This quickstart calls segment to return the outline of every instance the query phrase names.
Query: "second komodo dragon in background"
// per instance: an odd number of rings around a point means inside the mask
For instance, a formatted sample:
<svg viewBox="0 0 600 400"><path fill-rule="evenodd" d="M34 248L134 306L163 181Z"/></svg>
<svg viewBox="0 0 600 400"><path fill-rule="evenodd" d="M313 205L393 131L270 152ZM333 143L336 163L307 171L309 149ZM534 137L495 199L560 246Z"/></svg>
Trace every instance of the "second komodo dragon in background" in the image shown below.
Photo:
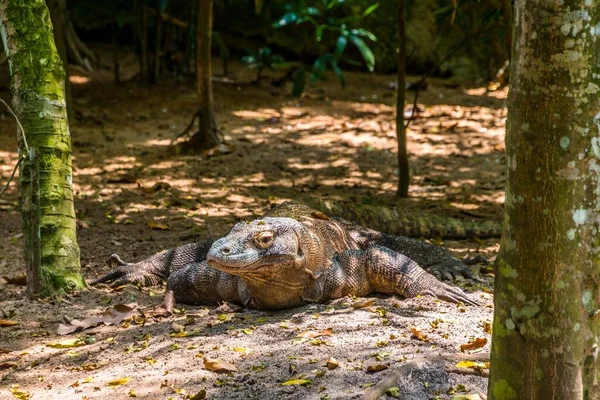
<svg viewBox="0 0 600 400"><path fill-rule="evenodd" d="M414 297L420 294L431 295L450 302L462 302L472 305L478 304L459 289L439 281L430 272L443 277L460 275L473 278L472 272L467 266L440 247L407 237L387 235L340 219L331 219L321 212L299 203L284 203L268 212L263 218L236 224L228 235L217 240L190 244L164 251L137 263L125 263L116 255L110 256L108 264L115 269L91 283L112 282L113 287L128 283L155 284L167 279L167 287L163 307L171 313L176 302L191 304L215 304L219 302L230 302L253 308L275 310L299 306L308 302L318 302L349 296L363 296L374 292Z"/></svg>

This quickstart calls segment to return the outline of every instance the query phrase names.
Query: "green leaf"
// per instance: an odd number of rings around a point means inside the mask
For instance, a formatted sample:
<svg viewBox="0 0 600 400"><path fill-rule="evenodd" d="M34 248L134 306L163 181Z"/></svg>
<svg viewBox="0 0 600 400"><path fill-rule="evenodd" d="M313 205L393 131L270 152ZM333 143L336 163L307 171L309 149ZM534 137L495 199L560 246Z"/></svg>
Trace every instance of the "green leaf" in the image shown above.
<svg viewBox="0 0 600 400"><path fill-rule="evenodd" d="M375 59L373 54L371 50L365 42L361 38L353 34L349 35L350 40L354 43L359 50L362 56L369 71L373 71L375 64Z"/></svg>
<svg viewBox="0 0 600 400"><path fill-rule="evenodd" d="M361 28L357 29L352 29L350 32L355 35L365 37L375 42L376 40L377 42L377 37L372 33L371 32Z"/></svg>
<svg viewBox="0 0 600 400"><path fill-rule="evenodd" d="M369 7L363 12L362 16L365 17L372 13L373 12L377 9L378 9L380 5L379 3L375 3Z"/></svg>
<svg viewBox="0 0 600 400"><path fill-rule="evenodd" d="M336 8L344 3L344 0L332 0L328 3L327 8L328 9Z"/></svg>
<svg viewBox="0 0 600 400"><path fill-rule="evenodd" d="M279 20L274 23L272 27L277 28L283 27L295 22L298 22L298 16L295 12L291 11L282 16Z"/></svg>
<svg viewBox="0 0 600 400"><path fill-rule="evenodd" d="M328 60L332 70L335 74L340 82L341 86L345 89L345 80L342 71L334 57L329 57Z"/></svg>
<svg viewBox="0 0 600 400"><path fill-rule="evenodd" d="M320 11L317 8L313 7L307 7L305 10L305 11L308 15L315 16L320 16L322 15Z"/></svg>
<svg viewBox="0 0 600 400"><path fill-rule="evenodd" d="M327 53L322 55L315 60L311 74L311 82L314 82L313 83L322 78L322 76L326 69L326 66L327 56L331 54Z"/></svg>
<svg viewBox="0 0 600 400"><path fill-rule="evenodd" d="M316 34L316 39L319 43L322 39L323 33L323 31L325 27L324 25L321 25L317 27Z"/></svg>
<svg viewBox="0 0 600 400"><path fill-rule="evenodd" d="M294 80L292 90L292 95L296 96L300 96L303 92L306 84L306 70L304 66L301 66L296 72L294 76Z"/></svg>
<svg viewBox="0 0 600 400"><path fill-rule="evenodd" d="M334 57L336 61L339 61L344 51L348 41L347 36L341 34L336 43L336 45L334 53Z"/></svg>

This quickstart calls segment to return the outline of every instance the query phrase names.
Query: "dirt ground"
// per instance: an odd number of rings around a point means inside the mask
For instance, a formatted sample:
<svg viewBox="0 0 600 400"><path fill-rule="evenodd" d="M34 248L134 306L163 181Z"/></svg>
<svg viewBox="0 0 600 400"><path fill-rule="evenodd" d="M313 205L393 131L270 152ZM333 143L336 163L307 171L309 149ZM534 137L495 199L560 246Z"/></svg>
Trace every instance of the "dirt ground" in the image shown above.
<svg viewBox="0 0 600 400"><path fill-rule="evenodd" d="M411 198L402 200L395 199L396 169L393 77L346 72L347 89L342 91L334 79L310 88L301 99L289 97L289 89L249 84L255 72L237 67L231 80L214 80L219 125L234 152L217 156L179 154L170 142L186 125L196 106L194 82L170 81L148 87L134 82L112 85L110 70L86 75L72 71L75 117L71 124L78 232L83 272L89 280L108 270L103 261L115 251L127 260L138 260L166 248L225 234L236 220L253 218L274 203L311 197L377 203L460 218L501 220L504 182L504 135L506 92L487 93L485 88L465 88L434 80L420 96L418 118L410 123L408 138L412 171ZM160 302L161 288L141 289L131 286L118 290L94 289L50 301L32 301L25 298L24 287L0 281L0 318L19 322L13 326L0 326L0 399L102 399L107 398L180 399L195 396L216 399L358 399L388 376L391 389L381 398L444 399L461 394L483 399L488 383L481 370L455 367L459 361L485 357L491 337L492 294L481 290L474 293L483 307L464 307L425 298L403 300L386 296L343 300L275 312L185 306L173 317L155 321L138 319L115 326L102 326L60 337L55 330L64 317L81 319L97 315L110 306L133 303L147 308ZM17 277L25 270L15 182L0 201L0 276ZM6 111L0 109L0 183L4 185L17 159L15 123ZM499 241L488 239L441 242L459 256L481 254L493 260ZM205 366L205 356L235 365L236 371L225 373L210 372ZM460 347L477 339L487 339L487 345L461 356ZM9 101L6 87L0 97ZM65 348L50 347L60 342Z"/></svg>

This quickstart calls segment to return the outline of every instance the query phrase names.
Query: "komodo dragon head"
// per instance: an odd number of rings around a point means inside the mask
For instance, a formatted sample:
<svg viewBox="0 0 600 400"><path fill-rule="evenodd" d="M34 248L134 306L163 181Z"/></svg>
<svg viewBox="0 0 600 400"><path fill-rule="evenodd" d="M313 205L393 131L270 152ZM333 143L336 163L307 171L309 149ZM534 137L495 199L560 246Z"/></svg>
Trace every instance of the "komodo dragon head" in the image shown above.
<svg viewBox="0 0 600 400"><path fill-rule="evenodd" d="M227 236L214 242L207 255L207 261L209 266L227 273L240 276L245 282L250 292L247 300L251 301L263 308L280 308L284 305L291 306L299 305L306 300L317 300L319 288L315 288L315 283L332 261L327 247L317 235L300 222L292 218L278 217L267 217L253 222L236 224Z"/></svg>

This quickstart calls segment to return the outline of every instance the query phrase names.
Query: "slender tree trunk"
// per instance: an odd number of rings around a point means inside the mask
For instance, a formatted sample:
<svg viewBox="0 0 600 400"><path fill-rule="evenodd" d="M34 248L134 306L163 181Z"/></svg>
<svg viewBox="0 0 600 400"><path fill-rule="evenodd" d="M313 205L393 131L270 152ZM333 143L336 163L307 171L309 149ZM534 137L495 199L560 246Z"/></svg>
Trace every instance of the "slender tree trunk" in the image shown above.
<svg viewBox="0 0 600 400"><path fill-rule="evenodd" d="M397 154L399 178L397 192L397 197L407 197L409 184L410 180L407 147L406 130L404 123L404 114L406 79L406 0L398 0L398 30L397 81L398 85L397 98L396 132L398 145L398 150Z"/></svg>
<svg viewBox="0 0 600 400"><path fill-rule="evenodd" d="M600 399L599 378L600 292L600 131L600 6L587 0L572 0L562 3L544 0L522 0L516 2L507 133L507 180L504 230L495 275L495 306L489 398L495 399Z"/></svg>
<svg viewBox="0 0 600 400"><path fill-rule="evenodd" d="M163 22L159 11L156 16L156 34L155 43L154 62L153 79L153 83L158 82L160 78L161 66L162 37L162 30ZM160 9L160 6L157 8Z"/></svg>
<svg viewBox="0 0 600 400"><path fill-rule="evenodd" d="M211 50L213 7L213 0L199 0L198 30L197 35L197 84L199 96L199 107L197 113L199 121L199 129L190 139L189 144L194 150L198 150L210 148L215 146L223 141L218 132L214 108L212 84L212 69Z"/></svg>
<svg viewBox="0 0 600 400"><path fill-rule="evenodd" d="M66 76L65 83L65 88L68 119L73 119L72 105L71 86L68 77L68 61L67 56L66 33L67 5L65 0L47 0L47 4L49 9L53 28L55 44L58 52L63 64Z"/></svg>
<svg viewBox="0 0 600 400"><path fill-rule="evenodd" d="M0 0L0 31L10 65L11 77L12 103L25 131L25 139L21 136L19 142L20 153L26 156L20 166L19 187L19 199L23 222L28 280L28 293L33 297L84 288L85 284L80 272L79 248L77 243L72 183L71 148L64 89L65 73L54 43L49 12L44 0Z"/></svg>
<svg viewBox="0 0 600 400"><path fill-rule="evenodd" d="M510 61L511 57L512 45L512 38L513 8L511 0L502 0L502 9L504 21L504 26L505 42L507 50L508 60Z"/></svg>

